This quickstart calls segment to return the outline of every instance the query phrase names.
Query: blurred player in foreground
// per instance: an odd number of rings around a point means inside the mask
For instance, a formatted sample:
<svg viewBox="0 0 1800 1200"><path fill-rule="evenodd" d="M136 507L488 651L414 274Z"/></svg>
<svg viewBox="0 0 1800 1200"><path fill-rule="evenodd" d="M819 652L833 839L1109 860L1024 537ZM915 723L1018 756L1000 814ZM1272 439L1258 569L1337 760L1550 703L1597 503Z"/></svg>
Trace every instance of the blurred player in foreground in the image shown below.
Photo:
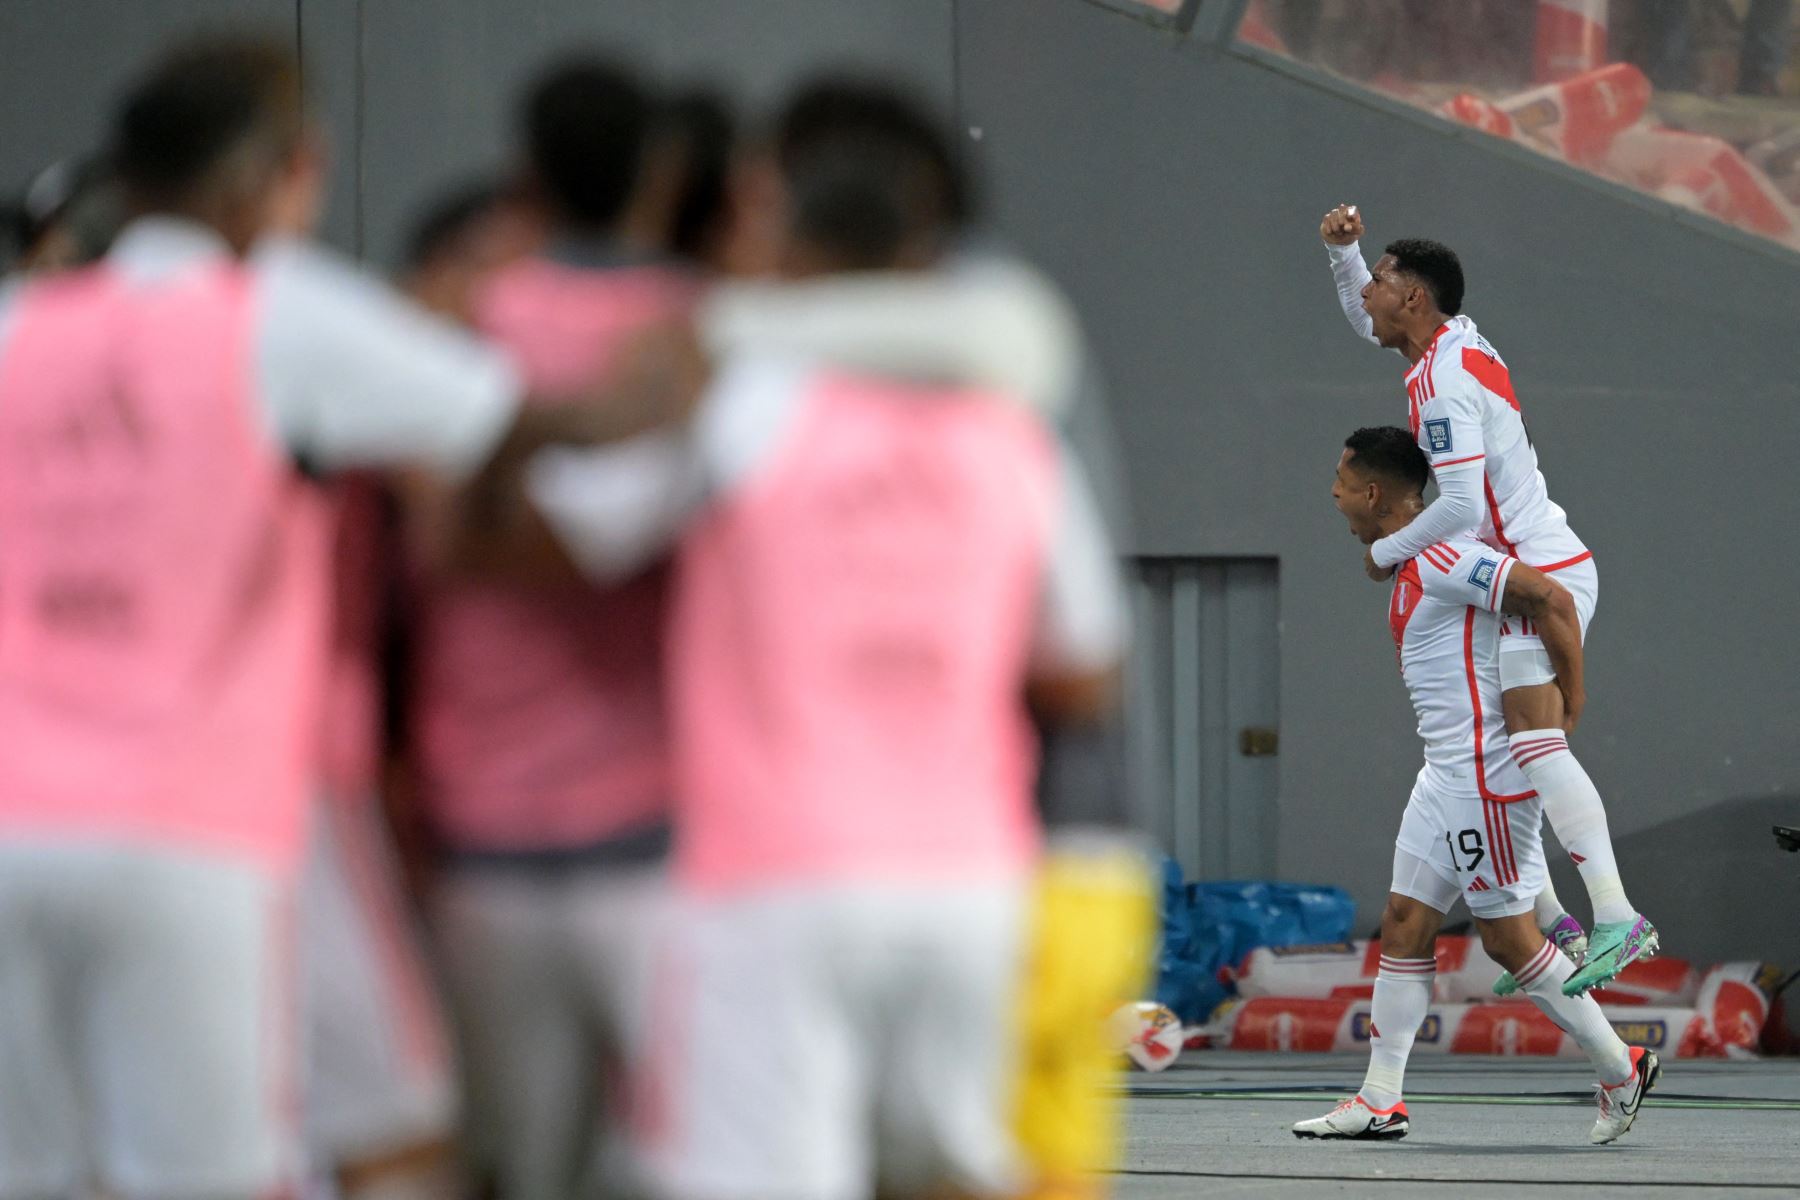
<svg viewBox="0 0 1800 1200"><path fill-rule="evenodd" d="M348 472L330 482L335 583L323 722L319 800L302 888L300 926L306 1061L305 1126L312 1169L345 1198L447 1197L456 1194L452 1137L455 1131L456 1091L442 1014L422 955L394 835L417 830L402 777L390 771L392 682L403 664L394 661L402 590L399 526L394 494L374 472ZM494 269L523 252L526 236L497 187L484 184L461 189L433 210L409 239L401 279L406 291L424 307L466 324L474 290ZM416 835L405 845L415 868L419 851Z"/></svg>
<svg viewBox="0 0 1800 1200"><path fill-rule="evenodd" d="M681 907L658 982L647 1132L663 1192L682 1197L1000 1194L1014 1185L1006 1100L1026 882L1036 840L1026 691L1046 714L1089 723L1108 709L1123 636L1114 565L1079 472L1018 400L954 385L831 368L817 356L744 347L695 361L700 404L690 428L595 454L539 457L531 491L577 559L595 573L618 572L682 533L671 645L678 802L674 870ZM770 151L743 175L738 214L765 260L790 279L875 271L901 278L939 263L955 225L943 134L908 103L877 89L805 92L787 108Z"/></svg>
<svg viewBox="0 0 1800 1200"><path fill-rule="evenodd" d="M1466 534L1552 575L1576 598L1583 639L1597 604L1598 578L1592 554L1572 531L1563 510L1550 500L1506 365L1461 311L1464 277L1456 254L1440 243L1410 238L1390 244L1371 272L1357 245L1365 226L1356 206L1341 206L1326 214L1321 225L1343 309L1358 336L1403 354L1412 365L1406 376L1410 429L1430 461L1439 495L1408 528L1373 543L1365 558L1372 577L1383 579L1437 541ZM1500 680L1509 744L1557 837L1580 871L1592 902L1595 924L1570 985L1571 994L1606 983L1633 961L1657 952L1658 932L1628 901L1617 867L1603 800L1567 743L1585 704L1585 693L1558 679L1538 627L1529 617L1503 617L1501 624ZM1573 954L1578 934L1551 891L1540 902L1538 922ZM1516 980L1504 975L1494 988L1502 996L1516 990Z"/></svg>
<svg viewBox="0 0 1800 1200"><path fill-rule="evenodd" d="M1048 838L1033 901L1028 962L1016 1019L1022 1038L1016 1129L1034 1196L1099 1194L1118 1153L1117 1105L1106 1089L1120 1069L1117 1047L1109 1043L1098 1016L1143 993L1156 920L1140 827L1124 789L1120 720L1116 709L1091 722L1040 721L1039 807ZM710 351L724 358L740 351L789 354L853 372L989 389L997 399L1024 404L1056 425L1090 477L1103 478L1111 441L1100 431L1099 399L1075 314L1055 286L1027 264L964 238L928 269L723 281L700 306L699 331ZM920 161L942 161L935 172L962 226L972 212L968 183L933 131L919 146ZM864 85L823 83L808 89L806 106L822 120L868 96ZM1100 495L1116 543L1124 505ZM811 120L804 109L790 119L790 130Z"/></svg>
<svg viewBox="0 0 1800 1200"><path fill-rule="evenodd" d="M429 905L462 1037L468 1090L467 1134L479 1168L508 1200L554 1200L588 1193L601 1155L618 1150L630 1032L641 1004L669 837L669 770L663 694L666 564L659 561L602 588L553 561L509 578L510 529L485 525L479 510L457 513L451 545L426 565L418 636L414 726L424 806L445 859ZM547 395L608 378L630 337L688 311L699 281L666 254L679 188L657 137L657 105L645 86L618 65L582 58L554 66L534 84L521 109L527 199L543 216L548 238L542 249L502 267L473 294L472 320L513 356L535 391Z"/></svg>
<svg viewBox="0 0 1800 1200"><path fill-rule="evenodd" d="M1407 1058L1432 996L1435 934L1459 896L1468 904L1487 954L1511 972L1531 1001L1585 1050L1596 1070L1599 1113L1589 1140L1609 1143L1628 1131L1661 1070L1654 1051L1625 1047L1591 996L1563 994L1572 967L1536 927L1530 914L1544 878L1540 801L1523 787L1525 777L1512 758L1499 712L1499 623L1506 617L1532 620L1564 686L1579 689L1583 666L1577 606L1568 592L1542 573L1469 537L1455 537L1430 544L1397 572L1388 618L1425 747L1425 761L1405 809L1395 847L1393 881L1381 925L1381 956L1371 1012L1371 1063L1360 1093L1322 1117L1296 1123L1292 1132L1303 1138L1398 1139L1410 1128L1401 1088ZM1334 502L1364 546L1402 531L1424 511L1423 490L1430 473L1428 461L1407 429L1360 429L1347 440L1332 483Z"/></svg>
<svg viewBox="0 0 1800 1200"><path fill-rule="evenodd" d="M114 1196L257 1196L291 1185L297 1176L294 894L314 782L328 606L327 531L319 495L301 471L410 461L453 475L479 467L490 453L620 432L590 405L545 417L521 413L519 380L504 358L310 247L286 245L246 258L269 233L310 229L322 198L322 161L291 56L259 43L205 43L171 54L133 88L115 117L110 158L134 218L99 265L31 280L0 302L0 628L0 961L0 1197L81 1194L92 1179Z"/></svg>

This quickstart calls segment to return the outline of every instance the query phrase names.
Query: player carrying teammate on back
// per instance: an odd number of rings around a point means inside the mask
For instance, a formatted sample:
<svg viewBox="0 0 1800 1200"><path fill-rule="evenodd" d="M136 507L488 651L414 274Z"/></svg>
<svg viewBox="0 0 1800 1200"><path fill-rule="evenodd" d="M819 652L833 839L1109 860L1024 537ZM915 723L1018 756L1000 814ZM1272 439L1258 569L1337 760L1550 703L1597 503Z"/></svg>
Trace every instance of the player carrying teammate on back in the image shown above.
<svg viewBox="0 0 1800 1200"><path fill-rule="evenodd" d="M1556 578L1575 598L1583 639L1597 603L1598 580L1592 554L1571 530L1562 509L1551 502L1505 364L1460 309L1465 285L1456 253L1436 242L1408 238L1390 244L1371 272L1357 246L1365 227L1356 206L1339 206L1326 214L1319 229L1330 253L1341 305L1358 335L1404 355L1412 365L1406 377L1410 430L1430 462L1440 495L1402 530L1373 542L1364 565L1380 580L1439 541L1467 534ZM1570 995L1603 984L1634 960L1656 952L1657 929L1628 902L1617 868L1602 798L1566 743L1585 702L1581 689L1561 686L1538 627L1528 618L1503 617L1500 630L1499 676L1506 728L1514 758L1543 802L1544 814L1583 876L1596 921L1581 967L1565 986ZM1540 908L1540 928L1555 928L1559 914ZM1517 989L1509 975L1494 985L1500 995Z"/></svg>
<svg viewBox="0 0 1800 1200"><path fill-rule="evenodd" d="M1562 687L1579 692L1583 666L1577 603L1548 576L1463 534L1433 543L1401 566L1387 613L1426 757L1405 809L1395 847L1392 882L1381 925L1381 959L1372 1002L1369 1071L1358 1094L1329 1113L1292 1126L1297 1137L1337 1139L1395 1139L1407 1135L1409 1120L1401 1095L1405 1063L1432 996L1435 936L1460 895L1474 917L1486 953L1514 974L1532 1003L1579 1044L1597 1070L1599 1116L1589 1136L1594 1143L1612 1142L1628 1130L1661 1071L1654 1052L1624 1046L1591 995L1565 995L1572 968L1530 919L1546 876L1539 801L1509 750L1498 708L1502 621L1528 619L1537 625ZM1418 523L1429 468L1407 430L1387 427L1358 430L1347 440L1334 477L1332 498L1364 545Z"/></svg>

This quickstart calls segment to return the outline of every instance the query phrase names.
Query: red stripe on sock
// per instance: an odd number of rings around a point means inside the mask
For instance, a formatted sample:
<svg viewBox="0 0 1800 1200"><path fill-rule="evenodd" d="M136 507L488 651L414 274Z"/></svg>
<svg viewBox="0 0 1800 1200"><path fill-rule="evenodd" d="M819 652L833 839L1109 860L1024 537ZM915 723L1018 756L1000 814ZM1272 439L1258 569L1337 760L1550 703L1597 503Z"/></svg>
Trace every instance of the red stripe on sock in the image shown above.
<svg viewBox="0 0 1800 1200"><path fill-rule="evenodd" d="M1528 987L1544 975L1551 965L1557 952L1553 944L1547 941L1527 965L1525 969L1515 977L1521 987Z"/></svg>
<svg viewBox="0 0 1800 1200"><path fill-rule="evenodd" d="M1558 753L1568 753L1568 748L1566 742L1559 742L1529 747L1522 750L1515 747L1513 751L1515 763L1522 768L1531 763Z"/></svg>

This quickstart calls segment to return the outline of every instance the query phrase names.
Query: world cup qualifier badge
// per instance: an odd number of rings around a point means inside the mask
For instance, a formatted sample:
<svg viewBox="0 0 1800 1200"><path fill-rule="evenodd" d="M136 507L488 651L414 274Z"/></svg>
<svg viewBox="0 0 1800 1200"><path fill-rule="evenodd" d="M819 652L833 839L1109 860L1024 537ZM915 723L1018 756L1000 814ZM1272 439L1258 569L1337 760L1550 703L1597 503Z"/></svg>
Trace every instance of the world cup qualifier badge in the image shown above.
<svg viewBox="0 0 1800 1200"><path fill-rule="evenodd" d="M1425 421L1423 426L1428 450L1434 455L1451 451L1453 447L1450 423L1448 419L1439 418Z"/></svg>
<svg viewBox="0 0 1800 1200"><path fill-rule="evenodd" d="M1489 589L1499 564L1493 559L1484 557L1478 560L1469 577L1470 582L1485 591Z"/></svg>

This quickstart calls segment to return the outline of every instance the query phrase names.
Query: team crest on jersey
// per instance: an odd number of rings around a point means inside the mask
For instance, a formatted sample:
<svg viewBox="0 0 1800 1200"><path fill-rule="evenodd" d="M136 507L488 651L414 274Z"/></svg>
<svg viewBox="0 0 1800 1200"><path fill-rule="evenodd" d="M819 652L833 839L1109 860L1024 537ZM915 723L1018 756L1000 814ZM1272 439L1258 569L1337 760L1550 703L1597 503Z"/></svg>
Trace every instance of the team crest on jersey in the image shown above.
<svg viewBox="0 0 1800 1200"><path fill-rule="evenodd" d="M1469 577L1471 583L1485 591L1489 589L1494 578L1498 565L1494 559L1481 558L1476 564Z"/></svg>
<svg viewBox="0 0 1800 1200"><path fill-rule="evenodd" d="M1452 439L1449 419L1439 419L1426 420L1423 425L1429 451L1433 454L1441 454L1452 450Z"/></svg>

